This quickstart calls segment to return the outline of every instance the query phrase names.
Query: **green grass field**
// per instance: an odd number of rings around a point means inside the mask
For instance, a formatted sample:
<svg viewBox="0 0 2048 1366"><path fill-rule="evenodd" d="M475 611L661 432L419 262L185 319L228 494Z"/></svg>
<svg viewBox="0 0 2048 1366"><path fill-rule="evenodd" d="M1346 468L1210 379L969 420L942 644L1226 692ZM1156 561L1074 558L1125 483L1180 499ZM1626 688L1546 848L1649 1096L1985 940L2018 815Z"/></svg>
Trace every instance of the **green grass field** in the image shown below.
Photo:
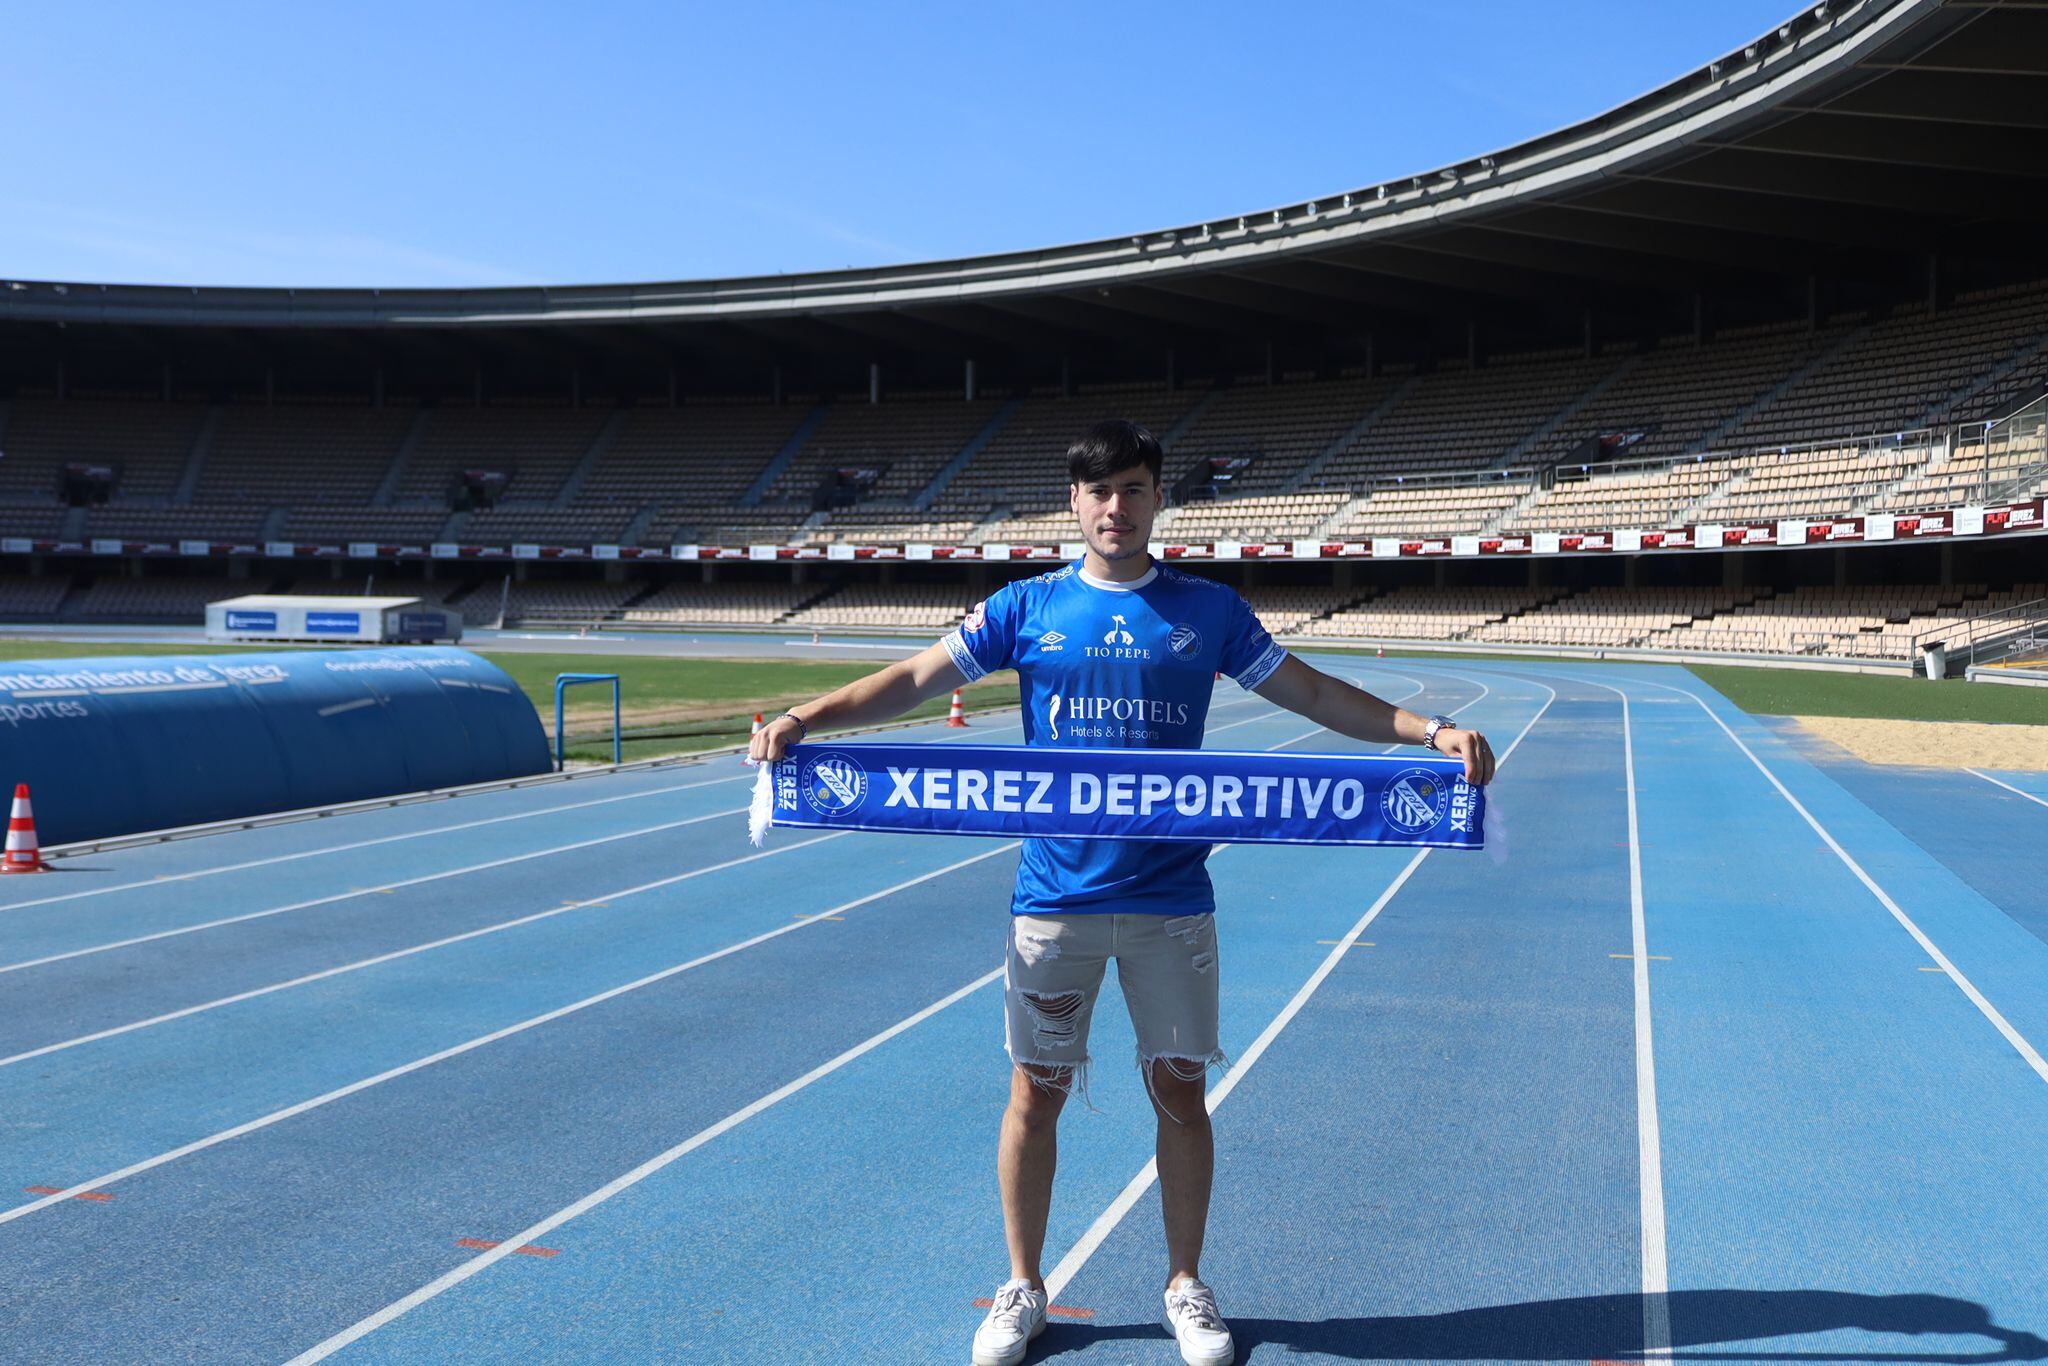
<svg viewBox="0 0 2048 1366"><path fill-rule="evenodd" d="M480 652L516 679L552 727L554 679L562 672L619 673L625 736L622 757L632 760L740 744L748 738L755 710L770 716L881 668L876 663L763 660L652 659L637 657ZM609 688L586 684L570 691L569 754L572 759L609 760ZM1015 704L1012 676L1000 675L963 689L963 703L971 713ZM906 719L946 715L951 698L939 698L906 713Z"/></svg>
<svg viewBox="0 0 2048 1366"><path fill-rule="evenodd" d="M619 673L625 722L624 757L631 760L724 747L745 742L755 709L769 714L831 690L880 666L869 663L722 659L689 659L478 651L512 676L552 727L554 678L562 672ZM1694 664L1693 673L1750 713L2048 725L2048 690L1894 676ZM570 691L569 757L587 762L610 759L609 690L591 685ZM0 639L0 660L104 655L236 653L259 647L90 644ZM1014 678L1005 673L963 690L969 712L1015 705ZM943 716L948 700L940 699L911 712L910 717ZM1402 651L1396 656L1451 661L1477 656ZM1532 662L1525 656L1497 656L1504 661Z"/></svg>
<svg viewBox="0 0 2048 1366"><path fill-rule="evenodd" d="M1937 682L1917 677L1689 664L1690 671L1750 713L1765 714L2048 725L2048 689L1969 683L1956 679Z"/></svg>

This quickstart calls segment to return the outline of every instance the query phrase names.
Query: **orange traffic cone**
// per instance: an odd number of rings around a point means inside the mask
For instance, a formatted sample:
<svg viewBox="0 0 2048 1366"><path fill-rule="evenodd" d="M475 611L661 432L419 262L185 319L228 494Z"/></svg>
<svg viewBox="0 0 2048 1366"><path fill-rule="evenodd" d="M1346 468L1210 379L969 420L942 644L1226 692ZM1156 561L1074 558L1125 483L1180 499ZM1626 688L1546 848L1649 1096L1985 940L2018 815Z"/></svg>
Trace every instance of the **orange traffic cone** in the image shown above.
<svg viewBox="0 0 2048 1366"><path fill-rule="evenodd" d="M753 716L751 734L757 734L764 729L764 718L762 712L756 712Z"/></svg>
<svg viewBox="0 0 2048 1366"><path fill-rule="evenodd" d="M9 820L5 846L4 858L0 858L0 873L28 873L49 871L49 867L41 860L33 818L28 785L24 783L16 787Z"/></svg>
<svg viewBox="0 0 2048 1366"><path fill-rule="evenodd" d="M953 692L947 725L950 728L966 728L968 724L965 719L961 691L956 688Z"/></svg>

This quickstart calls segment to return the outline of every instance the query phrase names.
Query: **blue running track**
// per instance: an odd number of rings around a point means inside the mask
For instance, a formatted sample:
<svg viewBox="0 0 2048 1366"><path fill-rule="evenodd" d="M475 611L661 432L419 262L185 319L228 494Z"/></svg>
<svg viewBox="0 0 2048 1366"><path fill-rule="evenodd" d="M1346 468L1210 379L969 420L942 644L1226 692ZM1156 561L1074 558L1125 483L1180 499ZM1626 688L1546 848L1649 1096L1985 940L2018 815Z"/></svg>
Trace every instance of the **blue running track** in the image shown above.
<svg viewBox="0 0 2048 1366"><path fill-rule="evenodd" d="M65 859L62 873L0 884L0 1362L958 1361L1006 1264L992 1171L1005 1087L998 978L1015 846L996 841L779 832L758 852L743 839L749 773L727 757ZM1210 859L1218 892L1228 1070L1211 1077L1220 1166L1205 1267L1247 1361L1565 1361L1974 1362L2048 1358L2048 1290L2038 1246L2048 1209L2048 782L2039 774L1868 767L1737 709L1683 670L1657 666L1337 659L1327 665L1389 698L1484 727L1507 757L1494 793L1509 825L1509 856L1230 846ZM1095 1016L1093 1108L1068 1108L1047 1253L1057 1314L1031 1360L1176 1362L1157 1317L1164 1265L1148 1112L1123 1011L1111 1000ZM1225 687L1210 734L1228 748L1364 749ZM968 734L1014 741L1015 721L996 715Z"/></svg>

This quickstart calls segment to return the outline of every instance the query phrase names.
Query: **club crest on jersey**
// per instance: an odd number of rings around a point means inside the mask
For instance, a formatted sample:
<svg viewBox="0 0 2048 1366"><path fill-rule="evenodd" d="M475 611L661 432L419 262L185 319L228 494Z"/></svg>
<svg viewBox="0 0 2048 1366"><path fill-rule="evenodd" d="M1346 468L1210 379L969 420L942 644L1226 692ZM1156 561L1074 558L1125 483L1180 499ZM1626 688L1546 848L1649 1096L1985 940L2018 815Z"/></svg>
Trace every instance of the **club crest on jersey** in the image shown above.
<svg viewBox="0 0 2048 1366"><path fill-rule="evenodd" d="M1175 626L1169 635L1167 643L1173 654L1181 660L1193 660L1199 653L1202 646L1202 640L1198 631L1190 625L1184 623Z"/></svg>
<svg viewBox="0 0 2048 1366"><path fill-rule="evenodd" d="M812 804L823 814L838 815L851 811L859 805L867 791L867 773L859 763L843 753L826 753L811 759L802 769L801 782Z"/></svg>
<svg viewBox="0 0 2048 1366"><path fill-rule="evenodd" d="M1450 785L1438 774L1427 768L1408 768L1394 775L1385 788L1381 800L1382 813L1390 826L1406 834L1419 834L1432 828L1441 822L1449 810Z"/></svg>
<svg viewBox="0 0 2048 1366"><path fill-rule="evenodd" d="M984 626L986 618L986 601L982 600L973 606L963 621L961 629L965 632L977 632Z"/></svg>

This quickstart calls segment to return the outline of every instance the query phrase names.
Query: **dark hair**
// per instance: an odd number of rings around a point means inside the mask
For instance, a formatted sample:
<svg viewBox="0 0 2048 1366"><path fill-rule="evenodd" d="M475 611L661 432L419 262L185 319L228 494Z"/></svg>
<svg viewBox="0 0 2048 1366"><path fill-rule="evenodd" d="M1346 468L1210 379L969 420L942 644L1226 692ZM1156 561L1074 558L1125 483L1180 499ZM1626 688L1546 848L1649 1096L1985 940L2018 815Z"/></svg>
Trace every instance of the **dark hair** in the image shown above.
<svg viewBox="0 0 2048 1366"><path fill-rule="evenodd" d="M1163 466L1163 453L1158 439L1143 426L1126 420L1106 420L1095 424L1068 448L1067 459L1070 480L1077 484L1106 479L1116 472L1143 465L1157 483Z"/></svg>

